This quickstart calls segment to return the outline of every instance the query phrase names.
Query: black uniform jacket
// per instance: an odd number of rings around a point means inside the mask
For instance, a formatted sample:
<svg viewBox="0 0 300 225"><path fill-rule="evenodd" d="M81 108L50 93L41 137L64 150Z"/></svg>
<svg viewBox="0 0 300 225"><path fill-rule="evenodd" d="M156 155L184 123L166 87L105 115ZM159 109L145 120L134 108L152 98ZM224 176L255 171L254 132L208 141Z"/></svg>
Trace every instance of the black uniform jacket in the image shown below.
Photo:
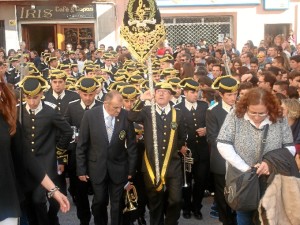
<svg viewBox="0 0 300 225"><path fill-rule="evenodd" d="M206 138L206 136L199 136L196 131L198 128L202 128L206 127L206 113L208 106L207 102L201 101L197 101L197 107L194 112L188 110L185 105L185 100L182 101L182 102L174 106L176 108L180 109L180 110L184 116L185 123L187 128L187 134L188 132L187 140L186 140L188 148L190 148L192 152L192 156L194 159L194 161L204 161L209 160L209 156L208 145Z"/></svg>
<svg viewBox="0 0 300 225"><path fill-rule="evenodd" d="M45 172L29 151L23 137L20 124L18 124L16 132L13 136L9 136L9 127L0 112L0 144L1 148L0 155L0 180L1 178L0 187L0 221L10 217L21 217L20 203L24 198L24 192L36 187L40 184L45 175Z"/></svg>
<svg viewBox="0 0 300 225"><path fill-rule="evenodd" d="M70 102L65 113L65 117L68 122L71 126L76 126L77 129L81 128L80 127L81 121L86 110L82 108L80 99L77 99L77 100ZM95 100L95 104L93 107L93 108L98 106L102 103L99 102L101 101Z"/></svg>
<svg viewBox="0 0 300 225"><path fill-rule="evenodd" d="M171 142L172 148L169 163L167 168L166 177L177 177L181 172L181 160L178 152L185 144L186 136L186 130L182 113L180 110L176 110L176 126L172 126L176 129L173 142ZM130 111L128 115L130 120L144 125L144 139L147 156L154 174L155 172L155 162L153 142L153 130L151 112L151 106L143 106L143 102L136 103L142 105L137 108L142 109L141 111ZM166 119L165 123L160 116L156 111L157 129L158 149L160 168L160 172L162 167L169 142L171 141L170 138L172 115L172 110L166 115ZM146 172L147 168L143 157L142 172Z"/></svg>
<svg viewBox="0 0 300 225"><path fill-rule="evenodd" d="M225 160L220 154L217 148L217 145L216 140L222 125L228 113L222 108L222 102L220 102L216 105L211 107L207 110L206 117L206 125L207 139L211 149L210 162L210 164L211 172L222 175L225 175L226 171L225 164Z"/></svg>
<svg viewBox="0 0 300 225"><path fill-rule="evenodd" d="M43 102L42 110L32 117L30 115L24 107L22 107L23 111L23 117L22 126L24 130L26 140L28 140L30 145L30 150L37 158L40 163L44 168L49 176L52 178L57 175L57 166L56 147L66 150L71 140L73 132L70 126L63 116L52 107L48 105ZM56 143L56 135L59 130L60 133L58 141Z"/></svg>
<svg viewBox="0 0 300 225"><path fill-rule="evenodd" d="M65 96L60 100L56 99L53 95L53 90L51 89L45 93L45 101L51 102L57 106L59 111L60 111L62 115L64 115L69 104L71 102L75 100L80 98L78 94L75 92L67 90L65 90Z"/></svg>
<svg viewBox="0 0 300 225"><path fill-rule="evenodd" d="M103 103L100 106L87 110L84 114L80 127L79 141L78 142L76 151L77 171L77 176L89 175L91 181L97 184L102 183L107 175L111 181L116 184L120 184L126 182L128 178L128 175L134 175L136 166L137 155L135 131L134 132L133 124L127 120L127 113L123 108L115 119L115 123L112 137L110 143L108 139L103 111Z"/></svg>

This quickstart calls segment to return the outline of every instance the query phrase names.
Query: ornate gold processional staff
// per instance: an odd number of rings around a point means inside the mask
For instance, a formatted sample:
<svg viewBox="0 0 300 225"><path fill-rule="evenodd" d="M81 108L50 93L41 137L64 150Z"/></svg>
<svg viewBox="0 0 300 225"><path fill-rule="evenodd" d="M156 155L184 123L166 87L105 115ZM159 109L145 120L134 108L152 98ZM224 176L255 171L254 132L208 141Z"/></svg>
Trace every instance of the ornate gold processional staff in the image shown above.
<svg viewBox="0 0 300 225"><path fill-rule="evenodd" d="M151 93L154 95L154 88L152 76L152 69L151 54L152 50L156 48L160 42L164 41L166 32L155 0L129 0L127 8L124 15L123 24L121 27L121 35L127 44L127 48L135 59L141 63L147 62L148 69L149 85ZM151 102L152 128L153 126L153 144L154 148L155 168L155 180L157 186L160 181L160 170L158 148L157 134L156 121L156 115L155 102L153 98Z"/></svg>

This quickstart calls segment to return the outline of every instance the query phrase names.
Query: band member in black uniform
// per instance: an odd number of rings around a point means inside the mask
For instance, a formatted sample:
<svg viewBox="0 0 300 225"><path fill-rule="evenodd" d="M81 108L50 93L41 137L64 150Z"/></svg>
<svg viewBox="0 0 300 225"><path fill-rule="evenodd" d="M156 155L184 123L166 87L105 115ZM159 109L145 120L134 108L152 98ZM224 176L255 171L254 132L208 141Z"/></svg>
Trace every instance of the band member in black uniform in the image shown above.
<svg viewBox="0 0 300 225"><path fill-rule="evenodd" d="M205 120L208 104L203 101L197 101L199 88L199 83L190 78L185 78L180 83L184 91L184 95L185 97L183 101L173 107L180 109L184 116L187 127L188 135L186 142L187 142L187 146L191 151L194 162L192 168L191 173L184 171L186 174L186 180L188 187L183 187L183 196L184 200L183 211L183 217L187 219L191 218L191 211L193 211L195 217L200 220L202 219L202 215L201 211L203 198L209 171L209 153L208 144L206 140L206 124Z"/></svg>
<svg viewBox="0 0 300 225"><path fill-rule="evenodd" d="M52 69L54 70L49 70L49 77L51 84L51 89L48 90L45 94L45 101L51 102L57 106L57 109L63 116L65 112L69 103L70 102L79 99L79 95L75 92L67 90L66 89L66 81L67 75L64 71L56 69ZM67 164L66 167L65 171L61 173L58 177L58 183L61 187L62 193L67 194L66 172L67 170L68 172ZM59 136L59 133L56 135ZM70 152L67 153L70 154Z"/></svg>
<svg viewBox="0 0 300 225"><path fill-rule="evenodd" d="M104 65L101 68L108 70L113 74L117 71L117 68L112 66L112 59L115 57L110 53L104 53L103 57L104 61Z"/></svg>
<svg viewBox="0 0 300 225"><path fill-rule="evenodd" d="M79 71L78 64L71 64L71 76L77 79L79 79L82 75Z"/></svg>
<svg viewBox="0 0 300 225"><path fill-rule="evenodd" d="M94 218L95 225L107 225L108 220L107 209L109 198L111 209L111 225L122 225L122 214L124 203L123 193L125 189L131 188L130 181L135 173L137 156L136 144L134 128L132 123L127 120L127 111L122 109L123 101L121 94L114 90L106 94L104 103L99 106L85 112L80 127L79 139L76 150L77 168L77 174L80 180L86 182L90 179L94 193L92 207L92 211Z"/></svg>
<svg viewBox="0 0 300 225"><path fill-rule="evenodd" d="M172 96L172 98L170 102L172 105L176 105L182 102L184 99L182 95L182 89L180 83L181 82L180 78L176 77L172 78L169 78L167 82L171 84L173 88L176 92L176 94Z"/></svg>
<svg viewBox="0 0 300 225"><path fill-rule="evenodd" d="M43 74L43 78L46 79L48 79L49 68L48 64L48 60L51 55L51 54L46 52L42 52L41 55L41 63L37 66L39 67L37 67L39 71Z"/></svg>
<svg viewBox="0 0 300 225"><path fill-rule="evenodd" d="M211 87L218 90L222 100L209 108L206 115L207 139L210 146L211 151L210 158L210 169L213 174L214 178L215 188L215 201L217 205L219 213L219 220L225 225L232 225L236 224L236 220L232 214L232 210L228 205L225 200L224 194L225 180L225 175L226 171L224 158L221 156L217 148L216 141L218 135L222 125L227 115L235 104L237 97L239 84L232 76L223 76L216 79Z"/></svg>
<svg viewBox="0 0 300 225"><path fill-rule="evenodd" d="M147 200L143 178L143 175L141 171L143 156L145 148L143 134L143 126L134 122L134 126L136 134L137 144L138 158L137 162L136 173L133 179L133 184L136 188L138 198L137 205L137 209L131 212L127 212L124 216L124 224L133 224L136 219L139 225L145 225L146 223L144 216L146 209ZM129 85L121 88L120 92L123 98L123 108L128 111L132 109L137 99L140 94L139 90L133 85Z"/></svg>
<svg viewBox="0 0 300 225"><path fill-rule="evenodd" d="M67 148L72 137L72 131L70 126L61 114L56 111L54 104L42 101L43 91L47 87L47 83L41 76L27 76L20 82L20 86L23 90L26 102L25 106L22 109L22 126L25 133L25 137L30 143L31 151L35 156L43 167L51 179L56 180L58 173L62 173L64 170L64 166L67 162ZM38 186L31 194L31 199L32 207L28 207L28 215L30 224L49 225L59 224L57 214L59 207L56 202L48 200L53 207L47 210L47 206L46 193L42 186ZM59 140L56 142L56 134L58 130L60 133Z"/></svg>
<svg viewBox="0 0 300 225"><path fill-rule="evenodd" d="M180 216L181 204L182 173L181 168L181 160L178 152L180 149L183 153L186 149L185 145L186 133L182 112L171 107L169 103L172 96L175 92L170 84L166 83L157 83L155 87L155 106L156 110L155 114L157 121L156 120L158 143L158 150L159 168L161 175L160 182L156 184L155 171L155 161L153 139L153 127L151 115L151 110L150 106L144 106L144 101L152 98L150 90L140 95L140 99L129 113L129 120L144 124L145 152L142 164L142 171L144 175L144 180L149 203L150 217L150 225L159 225L163 220L165 203L164 199L166 190L168 193L167 202L167 206L165 210L165 214L164 225L176 225Z"/></svg>
<svg viewBox="0 0 300 225"><path fill-rule="evenodd" d="M71 152L69 160L68 169L69 176L70 180L70 187L69 191L75 199L77 210L77 216L79 219L81 225L88 225L91 218L91 214L89 201L88 196L88 191L90 186L90 182L84 182L79 180L76 174L76 149L78 134L80 131L80 124L83 117L85 111L100 105L99 101L95 100L96 92L100 85L95 78L81 77L77 82L75 86L80 96L80 99L70 102L66 111L65 116L66 119L74 130L72 143L70 144L69 149Z"/></svg>
<svg viewBox="0 0 300 225"><path fill-rule="evenodd" d="M20 66L20 62L18 57L12 57L10 60L11 66L8 70L8 71L5 72L6 80L7 78L7 83L8 83L15 85L18 81L19 83L20 77L20 72L16 69Z"/></svg>
<svg viewBox="0 0 300 225"><path fill-rule="evenodd" d="M45 101L51 102L52 103L56 105L58 110L62 114L64 114L66 110L69 103L70 102L79 99L79 95L75 92L70 91L66 90L66 80L67 76L65 72L61 70L55 69L56 70L51 70L49 76L51 84L51 89L46 92L45 95Z"/></svg>
<svg viewBox="0 0 300 225"><path fill-rule="evenodd" d="M63 64L77 64L76 55L74 51L72 50L70 51L68 51L68 57L67 59L63 61Z"/></svg>

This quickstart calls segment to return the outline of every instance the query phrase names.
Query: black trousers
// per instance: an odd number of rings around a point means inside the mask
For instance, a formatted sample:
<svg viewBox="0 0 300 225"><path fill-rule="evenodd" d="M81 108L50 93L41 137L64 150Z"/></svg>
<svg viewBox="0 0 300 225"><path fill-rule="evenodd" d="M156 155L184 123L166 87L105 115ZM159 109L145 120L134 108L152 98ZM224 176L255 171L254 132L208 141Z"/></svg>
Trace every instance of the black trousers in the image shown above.
<svg viewBox="0 0 300 225"><path fill-rule="evenodd" d="M51 212L49 207L48 211L47 204L46 190L40 185L37 187L30 193L26 196L27 200L26 201L26 206L25 212L26 210L29 225L56 225L59 223L58 222ZM59 204L52 198L48 200L50 205L55 206L59 211Z"/></svg>
<svg viewBox="0 0 300 225"><path fill-rule="evenodd" d="M181 195L182 183L182 178L181 174L175 177L166 177L165 180L166 184L165 184L168 195L167 198L167 205L164 211L165 203L164 198L166 193L163 191L157 192L147 173L145 173L144 176L146 191L149 203L150 217L150 225L159 225L161 222L164 215L165 210L165 214L164 225L177 225L179 217L180 217L181 205L182 193Z"/></svg>
<svg viewBox="0 0 300 225"><path fill-rule="evenodd" d="M70 155L68 168L68 172L70 183L69 189L68 189L70 193L75 199L76 206L77 210L77 216L81 223L82 225L89 224L89 223L91 219L91 212L90 205L88 197L88 194L91 187L91 185L90 181L86 182L80 181L76 173L76 157L75 152L76 148L73 148Z"/></svg>
<svg viewBox="0 0 300 225"><path fill-rule="evenodd" d="M92 204L92 211L94 218L95 225L107 225L108 221L107 208L109 200L110 200L111 209L110 213L111 217L111 225L122 225L122 220L124 204L124 200L123 196L125 183L115 184L107 177L104 181L99 184L96 184L91 181L92 187L94 192L94 196Z"/></svg>
<svg viewBox="0 0 300 225"><path fill-rule="evenodd" d="M184 201L183 208L184 211L197 211L201 210L202 206L202 201L204 196L204 192L207 185L207 181L209 172L209 161L197 161L192 165L192 169L191 173L186 172L186 179L188 186L183 188L183 197Z"/></svg>
<svg viewBox="0 0 300 225"><path fill-rule="evenodd" d="M219 213L219 219L223 224L224 225L235 225L236 223L236 219L232 212L231 208L228 205L225 200L224 192L225 182L225 175L218 174L214 174L215 192L215 201L217 204L218 209Z"/></svg>

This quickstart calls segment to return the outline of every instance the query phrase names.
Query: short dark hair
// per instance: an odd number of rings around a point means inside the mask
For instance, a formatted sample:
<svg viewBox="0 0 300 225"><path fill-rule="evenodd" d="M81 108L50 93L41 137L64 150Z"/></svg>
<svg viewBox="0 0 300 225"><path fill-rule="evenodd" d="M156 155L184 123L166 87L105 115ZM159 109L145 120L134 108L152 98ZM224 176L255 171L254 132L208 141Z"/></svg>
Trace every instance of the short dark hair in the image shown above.
<svg viewBox="0 0 300 225"><path fill-rule="evenodd" d="M283 90L288 91L289 85L290 84L286 81L283 81L279 80L281 81L277 81L273 84L276 85L280 86L280 89Z"/></svg>
<svg viewBox="0 0 300 225"><path fill-rule="evenodd" d="M239 89L239 91L253 88L253 84L250 82L243 82L241 83L240 83L239 87L238 91Z"/></svg>
<svg viewBox="0 0 300 225"><path fill-rule="evenodd" d="M289 86L288 91L287 93L290 99L297 99L298 101L299 97L299 93L297 89L297 87L291 86Z"/></svg>
<svg viewBox="0 0 300 225"><path fill-rule="evenodd" d="M272 88L274 84L277 80L276 77L272 72L268 71L263 71L261 75L264 77L264 81L269 83Z"/></svg>
<svg viewBox="0 0 300 225"><path fill-rule="evenodd" d="M290 62L292 60L297 62L298 64L300 61L300 55L295 55L291 57L290 58Z"/></svg>

